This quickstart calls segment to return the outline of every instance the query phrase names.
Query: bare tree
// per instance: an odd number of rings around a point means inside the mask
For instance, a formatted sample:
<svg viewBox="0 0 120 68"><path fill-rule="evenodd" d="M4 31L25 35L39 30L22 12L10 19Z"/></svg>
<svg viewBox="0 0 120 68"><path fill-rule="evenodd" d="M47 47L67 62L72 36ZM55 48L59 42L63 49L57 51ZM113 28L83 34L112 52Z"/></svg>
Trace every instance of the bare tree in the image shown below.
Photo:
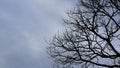
<svg viewBox="0 0 120 68"><path fill-rule="evenodd" d="M69 18L68 20L64 20L64 23L68 26L68 30L67 30L61 35L53 37L53 39L50 44L50 47L48 47L48 52L53 59L54 59L56 63L63 65L64 67L71 68L67 66L81 65L81 68L87 68L91 67L91 68L95 67L99 68L98 67L116 68L120 68L120 0L79 0L79 3L78 3L76 8L68 13Z"/></svg>

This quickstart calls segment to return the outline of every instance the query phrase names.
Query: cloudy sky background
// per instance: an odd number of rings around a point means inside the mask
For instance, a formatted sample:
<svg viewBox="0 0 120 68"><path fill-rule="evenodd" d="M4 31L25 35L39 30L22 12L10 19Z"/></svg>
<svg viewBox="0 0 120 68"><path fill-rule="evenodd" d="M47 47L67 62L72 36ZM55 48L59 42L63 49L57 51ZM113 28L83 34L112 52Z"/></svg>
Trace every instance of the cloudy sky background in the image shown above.
<svg viewBox="0 0 120 68"><path fill-rule="evenodd" d="M46 46L49 46L45 43L45 39L49 39L50 38L57 33L57 32L62 31L63 27L61 18L66 18L67 14L66 16L67 9L68 10L73 7L74 4L76 3L71 0L0 0L0 68L52 68L52 65L51 60L48 56L46 52Z"/></svg>

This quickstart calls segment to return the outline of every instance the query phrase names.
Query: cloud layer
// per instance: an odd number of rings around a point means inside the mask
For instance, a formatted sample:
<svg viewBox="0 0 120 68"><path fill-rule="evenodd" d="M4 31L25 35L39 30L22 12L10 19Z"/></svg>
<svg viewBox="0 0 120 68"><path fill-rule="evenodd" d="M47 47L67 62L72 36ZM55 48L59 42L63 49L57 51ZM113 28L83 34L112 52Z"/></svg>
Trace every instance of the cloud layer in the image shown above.
<svg viewBox="0 0 120 68"><path fill-rule="evenodd" d="M52 68L51 61L48 57L46 53L45 47L48 45L44 43L45 38L49 38L51 37L59 31L57 30L61 30L62 28L61 22L61 17L66 17L65 13L67 10L68 9L73 6L73 5L72 1L68 0L0 0L0 68L50 68L50 67Z"/></svg>

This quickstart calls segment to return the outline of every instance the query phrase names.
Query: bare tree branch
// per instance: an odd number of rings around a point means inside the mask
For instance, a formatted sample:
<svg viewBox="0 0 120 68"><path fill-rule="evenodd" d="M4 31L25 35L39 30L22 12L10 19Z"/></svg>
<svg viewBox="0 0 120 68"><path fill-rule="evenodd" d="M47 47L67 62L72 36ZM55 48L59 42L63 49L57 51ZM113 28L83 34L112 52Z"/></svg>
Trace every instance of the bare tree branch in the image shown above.
<svg viewBox="0 0 120 68"><path fill-rule="evenodd" d="M68 13L69 19L64 21L65 24L70 27L61 35L53 37L53 39L50 43L50 45L52 46L48 47L48 52L50 56L54 59L56 63L63 65L63 67L70 68L70 66L74 67L74 65L79 65L82 67L80 68L98 67L116 68L120 68L120 49L119 51L120 46L119 41L120 43L120 1L118 0L79 0L79 3L78 3L76 8Z"/></svg>

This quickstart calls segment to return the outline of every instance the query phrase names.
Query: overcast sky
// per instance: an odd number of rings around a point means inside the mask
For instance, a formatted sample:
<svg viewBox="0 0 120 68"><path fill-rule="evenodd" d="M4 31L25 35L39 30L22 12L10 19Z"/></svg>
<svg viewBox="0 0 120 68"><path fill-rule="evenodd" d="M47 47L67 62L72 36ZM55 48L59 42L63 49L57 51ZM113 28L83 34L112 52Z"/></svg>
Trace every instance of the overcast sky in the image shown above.
<svg viewBox="0 0 120 68"><path fill-rule="evenodd" d="M52 68L52 65L51 60L48 56L45 48L47 45L45 42L45 39L49 39L50 38L58 32L61 31L63 27L61 18L65 18L66 16L66 12L71 8L72 8L75 3L71 0L0 0L0 68Z"/></svg>

